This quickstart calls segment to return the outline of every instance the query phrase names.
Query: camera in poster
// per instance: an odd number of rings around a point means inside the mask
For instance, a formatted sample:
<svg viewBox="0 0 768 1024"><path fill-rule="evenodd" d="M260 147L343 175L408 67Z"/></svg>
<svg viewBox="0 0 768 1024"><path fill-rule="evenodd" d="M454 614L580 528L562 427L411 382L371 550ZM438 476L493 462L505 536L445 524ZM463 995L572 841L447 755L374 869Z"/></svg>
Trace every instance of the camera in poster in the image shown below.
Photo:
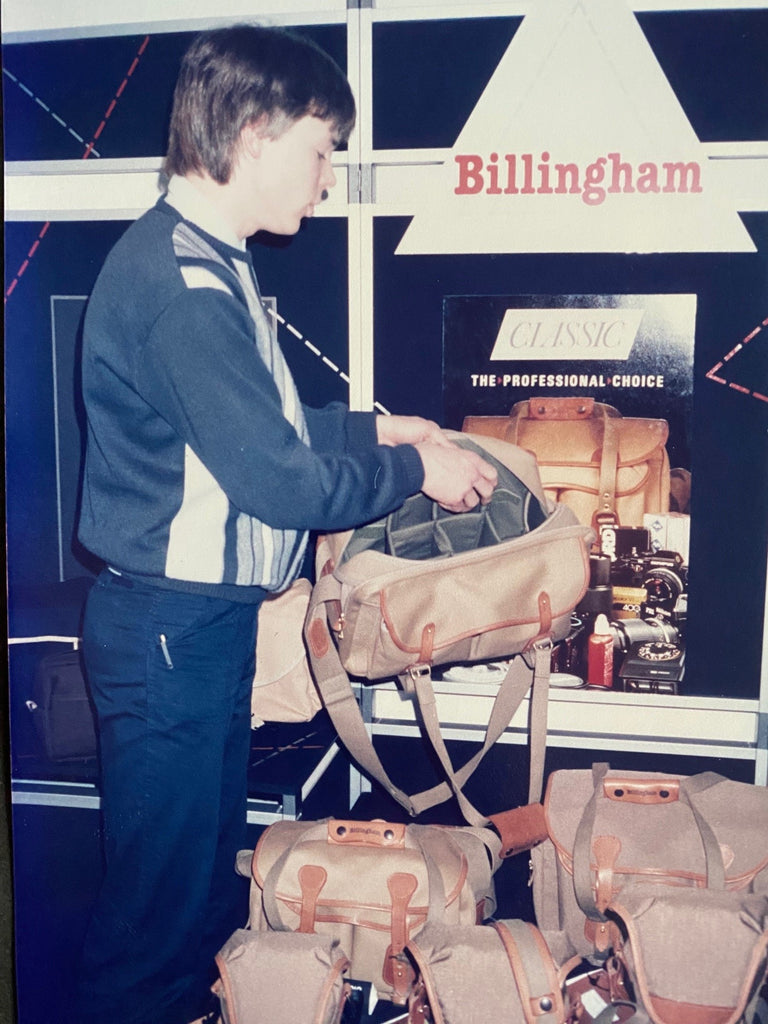
<svg viewBox="0 0 768 1024"><path fill-rule="evenodd" d="M570 506L579 519L595 528L589 588L575 614L570 637L556 649L552 664L559 677L581 684L644 692L678 693L684 676L690 539L690 463L696 297L692 294L449 296L443 303L445 425L474 433L498 435L535 453L547 496Z"/></svg>

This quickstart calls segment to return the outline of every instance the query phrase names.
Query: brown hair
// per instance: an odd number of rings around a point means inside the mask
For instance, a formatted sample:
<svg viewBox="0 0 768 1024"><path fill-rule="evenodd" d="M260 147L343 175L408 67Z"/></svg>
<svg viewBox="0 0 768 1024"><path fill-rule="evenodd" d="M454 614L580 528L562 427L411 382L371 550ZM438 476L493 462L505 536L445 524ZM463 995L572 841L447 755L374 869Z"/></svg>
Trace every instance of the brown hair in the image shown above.
<svg viewBox="0 0 768 1024"><path fill-rule="evenodd" d="M202 33L195 38L184 57L175 89L164 172L167 176L204 171L222 185L229 181L235 147L244 126L263 120L265 133L276 137L302 116L311 115L331 122L339 142L347 139L355 123L355 103L346 77L334 61L312 41L286 30L247 25L238 25Z"/></svg>

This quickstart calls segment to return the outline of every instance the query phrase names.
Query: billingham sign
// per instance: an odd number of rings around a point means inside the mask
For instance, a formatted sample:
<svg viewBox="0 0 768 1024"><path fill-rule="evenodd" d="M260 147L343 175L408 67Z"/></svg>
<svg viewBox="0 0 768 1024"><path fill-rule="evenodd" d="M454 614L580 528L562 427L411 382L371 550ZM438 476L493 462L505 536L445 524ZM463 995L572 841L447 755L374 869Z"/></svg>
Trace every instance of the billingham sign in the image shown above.
<svg viewBox="0 0 768 1024"><path fill-rule="evenodd" d="M623 160L620 153L615 152L599 157L582 167L573 162L551 162L550 152L544 151L537 160L532 153L503 155L503 165L497 152L491 153L486 162L480 154L457 154L453 160L459 167L454 195L550 195L577 196L588 206L600 205L610 196L638 193L644 195L683 193L702 193L702 167L697 161L665 161L660 164L645 160L636 165Z"/></svg>
<svg viewBox="0 0 768 1024"><path fill-rule="evenodd" d="M398 253L754 252L755 247L740 219L733 197L713 168L629 6L629 0L535 0L526 15L444 163L415 170L410 186L416 212L399 246Z"/></svg>

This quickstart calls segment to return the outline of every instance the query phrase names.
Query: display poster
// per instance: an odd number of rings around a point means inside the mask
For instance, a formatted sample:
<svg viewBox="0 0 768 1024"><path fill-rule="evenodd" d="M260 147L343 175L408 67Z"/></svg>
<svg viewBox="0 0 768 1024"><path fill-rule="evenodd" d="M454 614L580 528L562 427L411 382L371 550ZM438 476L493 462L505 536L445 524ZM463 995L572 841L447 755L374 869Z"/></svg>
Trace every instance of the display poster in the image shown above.
<svg viewBox="0 0 768 1024"><path fill-rule="evenodd" d="M603 685L628 691L675 694L684 690L690 544L691 470L690 465L696 296L691 294L610 295L573 295L449 296L444 300L444 396L446 423L453 428L502 437L535 453L547 497L570 506L580 520L595 529L589 590L573 616L571 634L555 655L555 666L572 685ZM614 651L607 674L589 664L590 637L601 630L611 633Z"/></svg>

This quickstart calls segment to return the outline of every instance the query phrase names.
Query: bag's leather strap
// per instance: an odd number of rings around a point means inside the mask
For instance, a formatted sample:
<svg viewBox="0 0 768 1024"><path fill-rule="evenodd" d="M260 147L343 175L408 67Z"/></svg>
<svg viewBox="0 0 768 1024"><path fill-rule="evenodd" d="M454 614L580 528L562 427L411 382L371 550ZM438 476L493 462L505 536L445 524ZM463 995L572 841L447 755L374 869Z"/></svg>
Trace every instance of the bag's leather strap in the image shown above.
<svg viewBox="0 0 768 1024"><path fill-rule="evenodd" d="M546 738L550 648L544 643L533 647L534 666L530 668L523 657L513 659L495 700L482 748L458 771L454 770L442 737L429 668L414 673L415 693L421 709L428 736L442 764L448 780L420 793L408 795L393 783L378 756L364 722L347 674L342 665L328 626L327 604L339 600L339 582L330 574L317 581L312 593L305 629L308 651L316 683L335 729L355 761L413 816L448 799L453 792L467 821L474 825L487 825L490 820L477 811L463 793L463 787L487 752L503 733L529 689L533 688L531 701L530 724L531 763L529 793L531 803L541 798Z"/></svg>
<svg viewBox="0 0 768 1024"><path fill-rule="evenodd" d="M610 766L606 762L593 765L593 792L585 807L576 832L573 853L573 873L574 887L577 903L589 920L601 922L607 920L597 903L593 881L593 872L591 867L593 838L599 800L604 798L604 781ZM712 828L696 806L693 798L699 793L723 781L723 777L715 773L707 772L681 780L679 790L680 798L689 807L704 849L708 888L725 889L725 869L721 850Z"/></svg>

